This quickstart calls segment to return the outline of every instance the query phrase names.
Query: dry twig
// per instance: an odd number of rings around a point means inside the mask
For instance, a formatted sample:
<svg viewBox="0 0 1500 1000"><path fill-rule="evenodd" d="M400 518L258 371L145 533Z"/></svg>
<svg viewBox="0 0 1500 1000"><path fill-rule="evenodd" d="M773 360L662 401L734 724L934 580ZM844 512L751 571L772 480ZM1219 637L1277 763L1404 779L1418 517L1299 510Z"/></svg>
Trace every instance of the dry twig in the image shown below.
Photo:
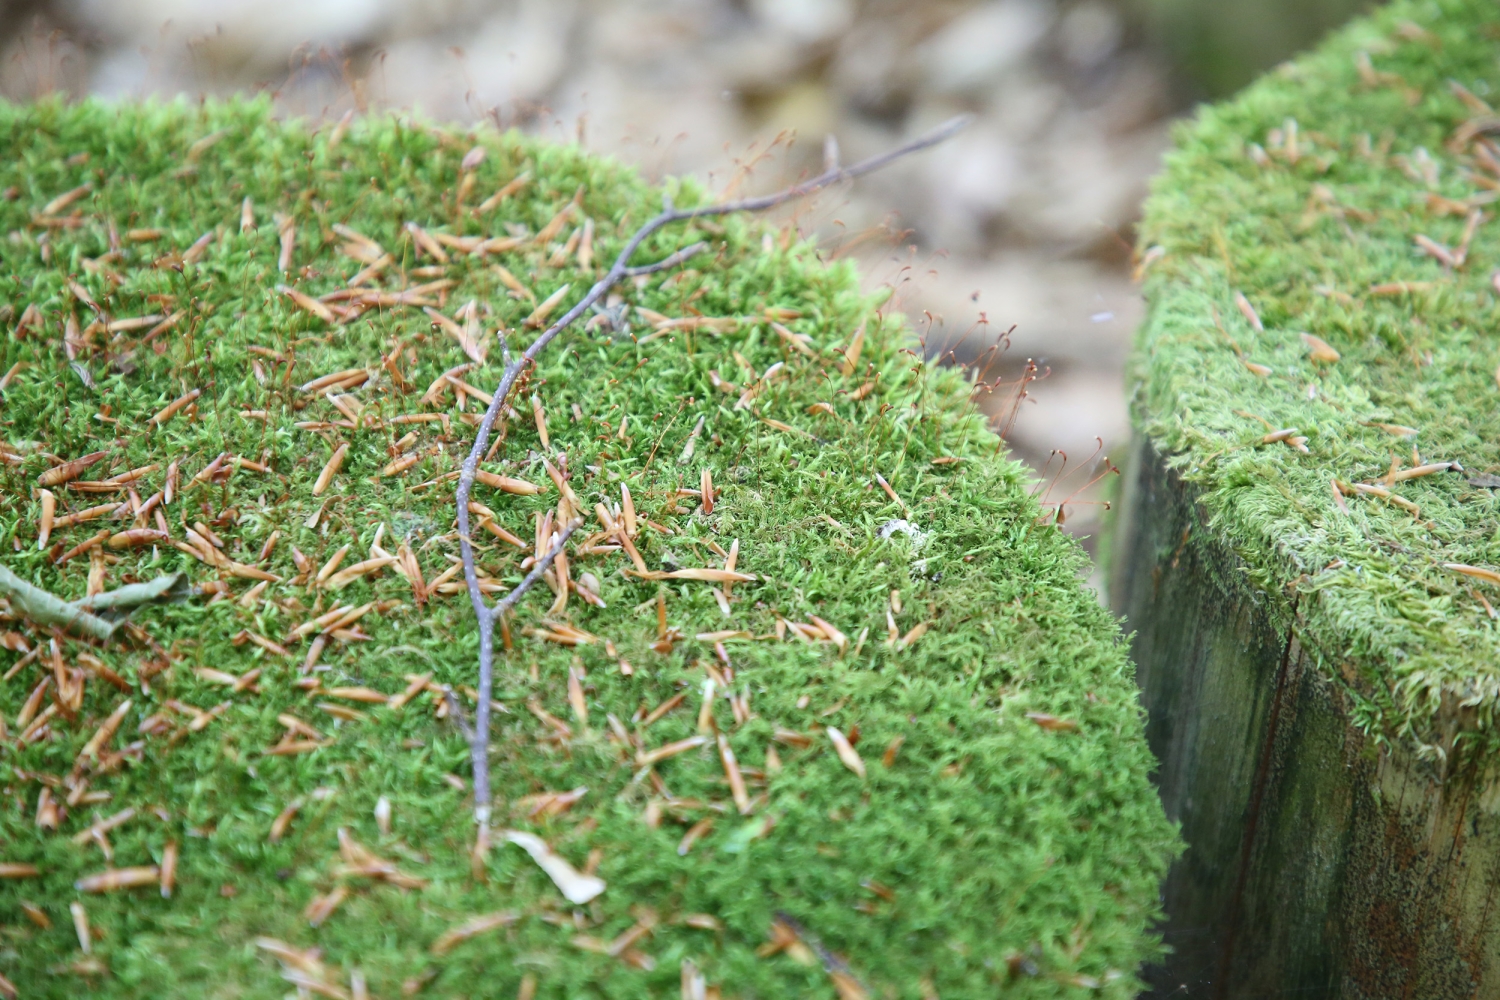
<svg viewBox="0 0 1500 1000"><path fill-rule="evenodd" d="M512 357L502 335L503 374L476 431L473 445L464 463L457 489L456 503L464 578L480 631L478 703L470 741L476 822L488 829L492 806L487 753L492 689L493 691L494 624L539 580L583 521L577 518L559 534L556 541L515 588L493 606L486 601L478 575L471 538L470 495L495 424L517 382L554 338L603 298L619 281L676 267L708 247L702 241L683 248L656 262L633 266L628 263L647 238L668 225L703 218L768 210L822 189L876 171L901 158L943 142L969 124L971 116L960 116L904 145L845 168L831 160L822 174L773 194L680 210L665 196L663 210L639 228L627 242L607 272L572 307L538 335L520 356Z"/></svg>

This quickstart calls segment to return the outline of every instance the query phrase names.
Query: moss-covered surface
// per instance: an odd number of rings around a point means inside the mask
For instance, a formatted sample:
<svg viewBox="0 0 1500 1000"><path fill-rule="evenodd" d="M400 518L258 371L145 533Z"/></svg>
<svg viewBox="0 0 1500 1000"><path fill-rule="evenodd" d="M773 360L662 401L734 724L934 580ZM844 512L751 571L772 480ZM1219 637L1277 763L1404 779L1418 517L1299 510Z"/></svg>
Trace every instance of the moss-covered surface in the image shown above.
<svg viewBox="0 0 1500 1000"><path fill-rule="evenodd" d="M1496 266L1500 265L1492 203L1500 186L1499 149L1464 128L1487 117L1480 100L1499 82L1500 16L1489 2L1395 3L1373 20L1356 22L1312 56L1283 67L1228 104L1207 109L1182 131L1149 203L1143 231L1150 309L1135 356L1136 418L1155 445L1200 488L1217 530L1236 548L1279 625L1292 625L1329 675L1356 696L1360 724L1380 736L1412 740L1433 760L1468 742L1491 751L1500 689L1500 625L1488 609L1500 602L1495 584L1444 567L1455 563L1493 571L1500 563L1500 502L1481 476L1500 471ZM1400 502L1366 492L1335 498L1334 482L1390 488ZM1262 437L1288 427L1306 437L1306 453ZM1462 262L1439 258L1462 247L1470 209L1482 211ZM1451 460L1463 468L1402 480L1400 471ZM1340 360L1319 361L1305 332L1331 345ZM1243 293L1265 328L1258 331L1234 297Z"/></svg>
<svg viewBox="0 0 1500 1000"><path fill-rule="evenodd" d="M1137 964L1155 953L1156 886L1176 843L1153 792L1131 672L1114 624L1079 585L1080 550L1041 520L1021 467L1001 457L955 374L922 366L900 322L880 316L849 270L742 218L657 236L643 259L703 237L715 247L691 269L626 286L624 301L670 317L738 317L731 329L653 332L648 313L626 312L631 330L573 330L545 357L487 469L546 486L535 498L478 491L527 552L485 535L480 567L504 585L519 579L539 515L559 500L542 465L528 396L535 391L582 504L617 503L628 484L641 520L635 542L650 569L721 567L734 539L743 573L722 612L706 582L639 580L620 552L572 553L570 575L594 574L605 608L573 598L550 616L601 640L569 648L540 638L551 594L530 595L509 626L514 648L500 659L493 764L502 824L533 832L609 885L595 901L575 909L520 849L496 845L474 878L466 743L426 691L401 708L335 698L337 686L399 694L414 674L457 687L473 682L477 630L452 577L424 605L390 568L333 593L307 584L292 549L318 567L346 545L345 565L408 544L428 584L454 563L452 474L469 430L452 390L423 403L426 387L466 356L418 307L389 306L328 324L276 289L283 282L314 296L337 291L363 265L342 252L337 223L380 243L396 259L373 283L386 291L451 278L425 296L448 318L473 299L489 360L461 377L481 388L498 378L497 326L520 338L533 302L507 293L496 260L540 300L568 282L575 297L660 197L620 166L510 135L456 135L394 119L355 123L342 137L269 121L264 106L132 108L48 105L2 109L0 296L12 311L3 350L5 466L0 522L6 566L63 597L81 597L92 569L106 588L180 568L226 596L140 612L141 631L103 648L60 637L61 667L85 671L81 707L22 744L16 721L32 689L54 670L46 633L12 620L6 642L45 649L1 684L0 862L35 864L41 877L0 880L0 971L30 996L280 997L289 987L258 935L321 951L327 981L347 991L358 968L373 995L513 997L531 975L539 997L676 995L688 960L726 997L1133 996ZM222 558L279 576L264 589L166 543L51 561L113 520L62 528L38 551L39 476L56 462L104 450L88 481L155 464L135 485L148 501L177 460L180 487L164 518L175 543L198 521L219 537ZM129 807L136 815L106 835L117 867L159 864L169 841L180 845L176 887L84 896L73 882L106 866L99 845L73 841L93 821ZM726 680L708 711L745 770L750 815L739 816L713 743L638 771L634 755L697 733L704 680ZM497 256L421 257L404 223L437 233L523 237ZM290 634L324 610L381 601L303 673L309 638ZM340 871L338 829L426 885L410 890ZM117 672L134 705L99 761L74 765L84 743L123 697L96 664ZM54 832L36 825L46 783L108 797L67 808ZM432 943L473 916L503 911L516 919L435 956ZM336 402L297 388L329 372L362 368L371 378ZM285 714L325 737L302 754L267 755L286 735ZM60 514L129 496L54 486ZM417 465L385 476L390 446L415 429ZM777 954L760 954L782 912L805 937ZM824 726L849 733L868 775L841 764ZM93 955L81 955L67 908L81 900L94 933ZM303 908L343 885L350 895L316 928ZM846 647L797 637L814 615L845 633ZM591 268L565 242L586 215L594 224ZM290 274L279 274L276 212L293 221ZM342 442L350 448L327 493L312 493L325 461ZM462 203L460 160L475 143L488 150ZM482 216L473 207L525 171L532 181ZM580 788L581 800L548 816L531 796ZM578 192L581 208L541 245L533 238ZM707 468L718 494L710 514L689 494ZM193 388L203 395L159 427L150 418ZM903 649L886 643L892 590L899 635L925 624ZM191 481L221 453L265 466L226 464L205 482ZM807 342L796 350L767 323L767 308ZM119 321L183 313L164 333ZM393 424L398 414L444 412L449 423ZM739 409L740 392L779 363L778 374ZM839 364L863 324L862 352L850 375ZM618 958L598 950L653 922ZM642 716L680 693L685 700L645 729ZM904 516L926 541L878 530ZM304 803L275 843L272 824L297 799ZM44 213L49 201L86 183L85 196ZM373 814L381 796L392 805L387 835ZM660 645L657 596L675 640ZM23 914L23 900L51 919L48 930ZM256 688L223 683L259 669ZM224 708L196 729L194 711Z"/></svg>

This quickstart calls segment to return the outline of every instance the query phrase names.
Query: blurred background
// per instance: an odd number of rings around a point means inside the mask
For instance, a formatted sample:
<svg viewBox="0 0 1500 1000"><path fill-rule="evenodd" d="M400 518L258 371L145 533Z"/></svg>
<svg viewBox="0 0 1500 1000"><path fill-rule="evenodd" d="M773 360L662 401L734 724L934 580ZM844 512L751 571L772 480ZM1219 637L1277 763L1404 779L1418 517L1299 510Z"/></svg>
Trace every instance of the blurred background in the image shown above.
<svg viewBox="0 0 1500 1000"><path fill-rule="evenodd" d="M1128 426L1121 374L1131 334L1143 311L1129 276L1134 220L1173 123L1198 101L1226 95L1369 5L1361 0L297 0L0 0L0 96L19 101L54 92L108 97L267 91L286 113L327 121L348 113L411 107L434 119L512 126L621 157L649 175L694 173L716 190L752 167L741 193L777 188L821 167L824 134L836 136L846 163L890 147L962 111L978 120L954 141L792 211L785 219L821 242L827 254L858 259L870 285L891 284L931 355L962 363L984 358L984 379L1005 384L977 398L1021 458L1043 473L1040 489L1056 502L1086 486L1105 455L1123 459ZM1091 551L1104 513L1101 483L1078 493L1065 521ZM1017 395L1031 360L1037 377ZM1056 450L1069 456L1061 481ZM985 355L1003 337L1008 349Z"/></svg>

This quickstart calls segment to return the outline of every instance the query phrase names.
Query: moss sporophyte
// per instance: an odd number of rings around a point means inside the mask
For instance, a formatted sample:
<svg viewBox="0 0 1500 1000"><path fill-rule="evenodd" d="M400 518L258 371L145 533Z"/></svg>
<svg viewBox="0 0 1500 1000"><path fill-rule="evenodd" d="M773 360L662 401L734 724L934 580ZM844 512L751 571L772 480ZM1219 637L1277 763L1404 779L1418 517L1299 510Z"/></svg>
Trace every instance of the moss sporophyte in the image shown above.
<svg viewBox="0 0 1500 1000"><path fill-rule="evenodd" d="M1157 884L1177 844L1153 791L1130 670L1116 625L1077 581L1084 556L1043 518L1022 467L997 454L959 373L911 364L906 327L796 235L741 216L687 222L647 239L639 260L661 260L701 240L708 248L675 268L628 279L540 357L503 404L467 509L479 588L508 593L575 521L560 560L498 626L490 744L495 843L476 854L465 718L474 713L478 633L466 599L453 504L461 460L511 350L570 308L663 198L618 163L524 138L381 116L320 129L272 119L266 104L42 105L1 107L0 276L8 335L0 349L0 542L14 577L105 624L106 640L9 604L1 681L0 974L28 996L281 997L288 984L323 995L544 996L992 996L1134 995L1138 964L1156 954ZM107 608L77 602L174 575L153 598ZM707 203L691 183L668 183L676 205Z"/></svg>

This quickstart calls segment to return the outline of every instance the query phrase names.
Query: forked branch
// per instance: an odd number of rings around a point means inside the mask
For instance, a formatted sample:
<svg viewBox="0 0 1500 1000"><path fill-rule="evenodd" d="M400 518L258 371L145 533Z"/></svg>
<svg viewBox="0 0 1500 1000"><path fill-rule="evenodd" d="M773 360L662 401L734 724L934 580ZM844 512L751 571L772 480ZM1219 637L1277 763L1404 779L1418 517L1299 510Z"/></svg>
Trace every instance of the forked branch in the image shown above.
<svg viewBox="0 0 1500 1000"><path fill-rule="evenodd" d="M470 742L474 784L476 822L487 828L491 809L488 757L490 702L493 687L494 623L539 580L583 521L579 518L563 529L521 582L492 607L486 602L480 585L471 538L469 502L478 467L488 445L495 422L520 376L557 336L603 298L619 281L675 267L708 248L700 241L655 262L631 267L629 262L641 245L662 227L699 218L765 211L844 181L866 175L908 155L939 144L969 124L972 116L960 116L904 145L844 168L837 163L836 145L828 146L824 172L813 178L768 195L679 210L665 197L663 210L634 233L605 274L578 301L513 359L506 348L504 372L476 431L474 443L462 467L456 498L461 553L466 584L480 632L478 703Z"/></svg>

